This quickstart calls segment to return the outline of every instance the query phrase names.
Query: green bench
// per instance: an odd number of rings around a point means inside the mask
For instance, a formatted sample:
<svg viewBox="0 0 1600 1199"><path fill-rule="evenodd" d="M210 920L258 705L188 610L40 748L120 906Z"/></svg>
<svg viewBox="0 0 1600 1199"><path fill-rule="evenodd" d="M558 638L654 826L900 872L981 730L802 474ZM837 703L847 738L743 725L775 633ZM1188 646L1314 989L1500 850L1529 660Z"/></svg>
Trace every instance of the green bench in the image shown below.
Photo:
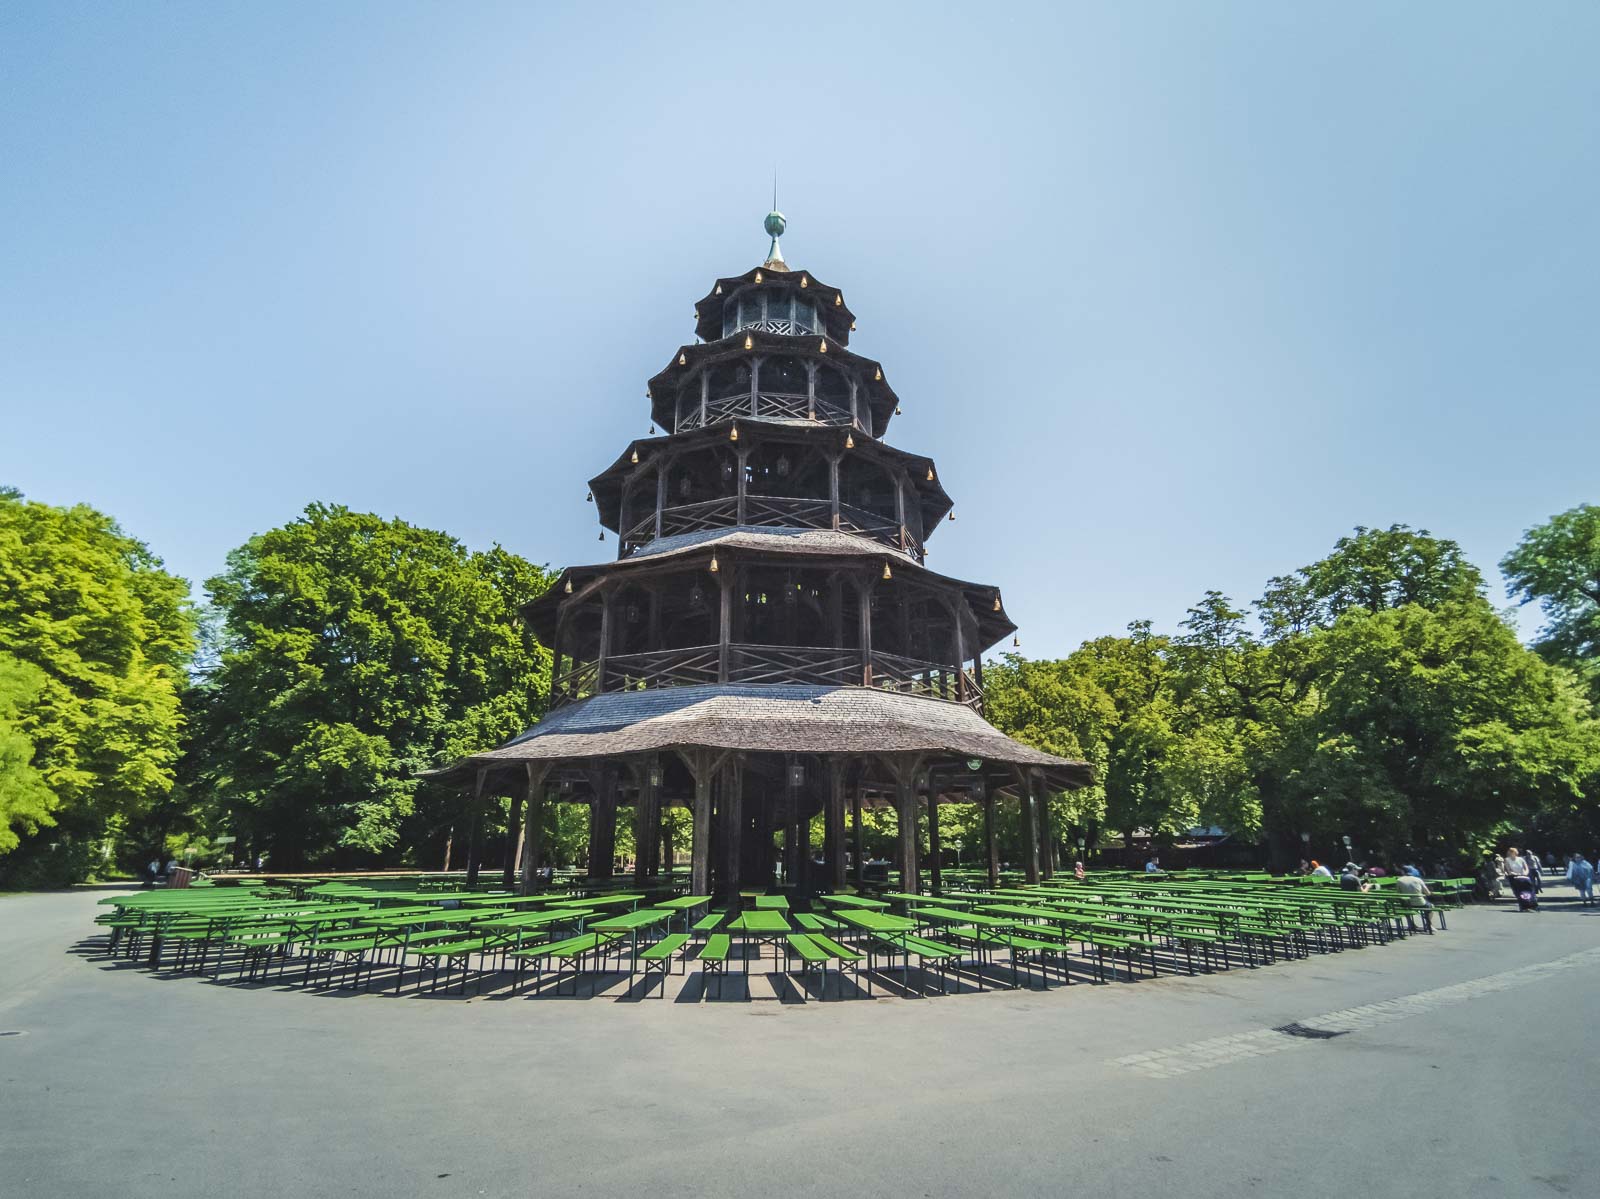
<svg viewBox="0 0 1600 1199"><path fill-rule="evenodd" d="M708 985L707 979L714 976L717 980L717 998L721 999L723 980L726 974L726 964L731 952L732 940L728 934L722 933L711 934L701 947L698 957L701 969L703 989Z"/></svg>
<svg viewBox="0 0 1600 1199"><path fill-rule="evenodd" d="M673 933L649 946L638 954L637 960L642 963L647 982L651 973L660 974L660 996L664 998L667 975L671 972L671 965L681 949L691 940L688 933ZM650 991L647 984L646 995Z"/></svg>

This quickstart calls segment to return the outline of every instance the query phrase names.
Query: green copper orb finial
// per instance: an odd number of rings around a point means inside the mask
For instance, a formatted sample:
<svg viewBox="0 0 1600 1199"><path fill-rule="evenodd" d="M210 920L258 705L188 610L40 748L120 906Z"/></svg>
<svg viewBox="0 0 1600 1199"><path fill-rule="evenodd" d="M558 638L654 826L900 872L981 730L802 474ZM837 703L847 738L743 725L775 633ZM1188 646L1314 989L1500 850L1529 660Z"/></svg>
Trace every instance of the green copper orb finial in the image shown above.
<svg viewBox="0 0 1600 1199"><path fill-rule="evenodd" d="M775 207L764 219L764 229L772 239L764 266L770 269L787 270L778 240L786 228L786 218Z"/></svg>

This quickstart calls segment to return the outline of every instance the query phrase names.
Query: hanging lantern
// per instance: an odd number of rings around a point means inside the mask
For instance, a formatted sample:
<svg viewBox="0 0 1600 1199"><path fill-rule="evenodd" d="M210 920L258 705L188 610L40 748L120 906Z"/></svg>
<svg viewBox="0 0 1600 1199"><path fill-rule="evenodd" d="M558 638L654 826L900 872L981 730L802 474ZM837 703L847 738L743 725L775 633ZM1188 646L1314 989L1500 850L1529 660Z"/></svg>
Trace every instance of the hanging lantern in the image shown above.
<svg viewBox="0 0 1600 1199"><path fill-rule="evenodd" d="M679 366L686 366L687 362L686 353L680 352L679 361Z"/></svg>
<svg viewBox="0 0 1600 1199"><path fill-rule="evenodd" d="M892 579L892 572L889 563L885 561L881 578L887 580Z"/></svg>
<svg viewBox="0 0 1600 1199"><path fill-rule="evenodd" d="M709 566L709 573L718 573L719 569L719 564L717 556L713 553Z"/></svg>
<svg viewBox="0 0 1600 1199"><path fill-rule="evenodd" d="M845 444L845 449L853 449L855 445L852 434L848 433Z"/></svg>
<svg viewBox="0 0 1600 1199"><path fill-rule="evenodd" d="M751 335L747 334L744 344L744 349L748 351L753 349L753 339Z"/></svg>
<svg viewBox="0 0 1600 1199"><path fill-rule="evenodd" d="M631 463L637 465L640 460L637 449L634 449L630 456Z"/></svg>
<svg viewBox="0 0 1600 1199"><path fill-rule="evenodd" d="M737 442L739 438L738 430L736 424L730 427L730 441Z"/></svg>

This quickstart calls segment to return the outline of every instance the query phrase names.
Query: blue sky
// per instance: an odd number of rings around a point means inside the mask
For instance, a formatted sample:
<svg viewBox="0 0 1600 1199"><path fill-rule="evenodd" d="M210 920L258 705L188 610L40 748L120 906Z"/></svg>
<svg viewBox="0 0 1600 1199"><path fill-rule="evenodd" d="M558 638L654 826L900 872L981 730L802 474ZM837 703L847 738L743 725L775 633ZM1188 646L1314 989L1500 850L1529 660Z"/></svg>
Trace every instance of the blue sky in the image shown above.
<svg viewBox="0 0 1600 1199"><path fill-rule="evenodd" d="M216 572L229 548L320 499L405 518L558 565L603 557L584 483L648 427L644 383L691 334L691 306L714 278L756 265L775 163L790 263L844 289L861 325L852 346L882 361L906 408L890 440L936 458L959 515L930 544L935 569L1002 586L1030 656L1054 655L1142 616L1169 630L1208 587L1251 599L1267 577L1315 559L1352 526L1405 522L1456 538L1489 573L1526 526L1600 494L1600 249L1600 8L1592 4L1267 4L759 6L36 4L10 2L0 16L0 477L41 500L102 506L192 581Z"/></svg>

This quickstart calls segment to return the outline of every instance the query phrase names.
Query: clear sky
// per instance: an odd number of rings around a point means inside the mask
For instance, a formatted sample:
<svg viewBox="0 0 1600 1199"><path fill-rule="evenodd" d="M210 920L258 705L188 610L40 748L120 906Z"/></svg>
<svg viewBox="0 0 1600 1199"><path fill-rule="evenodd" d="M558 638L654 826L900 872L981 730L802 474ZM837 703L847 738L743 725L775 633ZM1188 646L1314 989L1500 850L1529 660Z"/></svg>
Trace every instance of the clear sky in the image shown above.
<svg viewBox="0 0 1600 1199"><path fill-rule="evenodd" d="M43 501L101 506L192 581L217 572L228 549L319 499L396 516L557 565L605 558L584 483L648 428L644 384L692 334L691 307L715 278L757 265L776 163L788 261L844 289L861 327L852 346L882 361L906 408L890 440L935 458L958 515L931 542L935 569L1002 586L1030 656L1054 655L1142 616L1169 630L1207 587L1253 599L1266 578L1317 558L1351 526L1404 522L1458 539L1501 590L1493 565L1529 524L1600 495L1600 7L1592 3L863 5L31 4L0 5L0 479Z"/></svg>

